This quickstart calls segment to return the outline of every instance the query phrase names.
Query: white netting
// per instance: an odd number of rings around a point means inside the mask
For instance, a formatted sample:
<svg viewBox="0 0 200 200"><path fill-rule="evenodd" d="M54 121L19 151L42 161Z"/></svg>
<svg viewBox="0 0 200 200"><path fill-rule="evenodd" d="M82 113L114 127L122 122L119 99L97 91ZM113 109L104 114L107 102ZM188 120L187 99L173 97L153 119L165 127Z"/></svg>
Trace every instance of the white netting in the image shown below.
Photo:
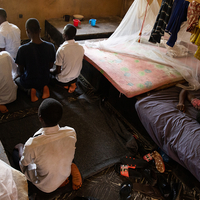
<svg viewBox="0 0 200 200"><path fill-rule="evenodd" d="M159 44L155 44L148 42L148 40L159 12L160 7L157 0L153 0L152 4L150 6L147 4L147 0L135 0L129 9L125 16L116 30L107 40L96 42L88 42L90 41L85 42L86 47L98 48L104 50L128 55L136 58L148 60L171 66L178 71L189 84L189 87L181 86L183 88L192 90L196 90L200 88L199 77L198 75L200 71L199 67L200 63L194 56L194 54L198 47L190 43L190 33L186 32L187 22L183 23L179 32L177 41L173 48L166 45L167 40L170 36L166 33ZM147 10L145 21L143 28L142 35L140 43L138 41L140 32L145 14L146 6Z"/></svg>

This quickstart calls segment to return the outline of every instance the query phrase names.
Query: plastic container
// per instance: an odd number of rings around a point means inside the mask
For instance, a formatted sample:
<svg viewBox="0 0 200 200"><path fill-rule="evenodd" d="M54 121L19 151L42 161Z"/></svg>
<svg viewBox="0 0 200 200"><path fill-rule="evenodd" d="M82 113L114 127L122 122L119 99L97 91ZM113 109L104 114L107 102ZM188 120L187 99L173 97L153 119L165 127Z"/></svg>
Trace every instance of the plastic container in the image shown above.
<svg viewBox="0 0 200 200"><path fill-rule="evenodd" d="M78 27L79 24L81 24L80 20L77 19L73 19L73 23L75 27Z"/></svg>
<svg viewBox="0 0 200 200"><path fill-rule="evenodd" d="M90 19L89 22L90 25L91 23L91 26L95 26L96 24L96 19Z"/></svg>

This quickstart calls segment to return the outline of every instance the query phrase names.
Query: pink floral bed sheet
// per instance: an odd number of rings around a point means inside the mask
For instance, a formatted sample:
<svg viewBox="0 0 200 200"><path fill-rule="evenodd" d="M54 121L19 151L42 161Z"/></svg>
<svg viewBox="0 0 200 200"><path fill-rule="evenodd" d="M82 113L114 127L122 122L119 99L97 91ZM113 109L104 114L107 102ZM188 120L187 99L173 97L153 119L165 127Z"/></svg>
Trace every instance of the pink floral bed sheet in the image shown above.
<svg viewBox="0 0 200 200"><path fill-rule="evenodd" d="M153 62L142 60L116 53L109 52L84 46L85 52L85 59L101 72L113 85L119 92L123 94L127 97L130 98L141 94L157 88L161 86L183 80L183 77L176 70L169 66L164 65Z"/></svg>

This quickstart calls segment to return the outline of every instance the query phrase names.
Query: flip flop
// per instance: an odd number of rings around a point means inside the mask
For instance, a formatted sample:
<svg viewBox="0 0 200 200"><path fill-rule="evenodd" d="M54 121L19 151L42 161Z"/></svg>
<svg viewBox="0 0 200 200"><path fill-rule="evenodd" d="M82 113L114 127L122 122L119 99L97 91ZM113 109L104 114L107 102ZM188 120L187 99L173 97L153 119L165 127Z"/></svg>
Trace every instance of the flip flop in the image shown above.
<svg viewBox="0 0 200 200"><path fill-rule="evenodd" d="M150 168L150 167L149 163L142 159L137 159L133 157L127 156L123 158L120 159L122 160L120 160L122 164L135 166L135 168L141 168L145 169L146 168Z"/></svg>
<svg viewBox="0 0 200 200"><path fill-rule="evenodd" d="M165 171L165 165L163 161L162 156L156 151L155 150L152 154L152 156L155 161L156 168L160 173L164 173Z"/></svg>
<svg viewBox="0 0 200 200"><path fill-rule="evenodd" d="M171 193L171 189L170 185L167 181L163 175L159 174L158 179L158 187L163 197L164 197L169 199L171 198L169 198Z"/></svg>
<svg viewBox="0 0 200 200"><path fill-rule="evenodd" d="M119 174L121 175L129 178L129 177L138 179L142 179L142 174L136 170L135 171L135 166L124 165L120 163L116 163L118 164L115 164L115 171Z"/></svg>
<svg viewBox="0 0 200 200"><path fill-rule="evenodd" d="M156 168L160 173L164 173L165 171L165 165L162 157L157 151L153 151L152 153L147 154L142 158L148 162L152 160L153 159L154 159L156 167Z"/></svg>
<svg viewBox="0 0 200 200"><path fill-rule="evenodd" d="M120 195L120 200L127 200L131 198L132 184L131 182L124 182L121 184Z"/></svg>
<svg viewBox="0 0 200 200"><path fill-rule="evenodd" d="M155 186L157 182L157 175L153 169L144 169L142 172L142 174L144 177L147 182L148 180L148 184L152 186Z"/></svg>

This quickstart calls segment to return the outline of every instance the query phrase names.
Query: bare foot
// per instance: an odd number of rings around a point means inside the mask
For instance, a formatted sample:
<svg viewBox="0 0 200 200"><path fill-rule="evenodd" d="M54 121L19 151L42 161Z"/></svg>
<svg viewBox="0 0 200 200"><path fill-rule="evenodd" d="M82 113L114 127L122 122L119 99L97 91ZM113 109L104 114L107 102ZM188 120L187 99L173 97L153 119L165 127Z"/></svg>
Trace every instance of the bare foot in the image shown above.
<svg viewBox="0 0 200 200"><path fill-rule="evenodd" d="M46 98L50 97L50 92L48 86L44 86L43 91L42 99L46 99Z"/></svg>
<svg viewBox="0 0 200 200"><path fill-rule="evenodd" d="M32 88L31 91L31 100L32 102L36 102L38 99L38 97L36 95L36 89Z"/></svg>
<svg viewBox="0 0 200 200"><path fill-rule="evenodd" d="M182 103L178 103L177 108L179 110L183 112L187 111L186 110L185 105Z"/></svg>
<svg viewBox="0 0 200 200"><path fill-rule="evenodd" d="M64 86L65 89L68 89L70 87L68 86Z"/></svg>
<svg viewBox="0 0 200 200"><path fill-rule="evenodd" d="M59 188L62 187L66 186L69 182L69 178L67 178L59 187Z"/></svg>
<svg viewBox="0 0 200 200"><path fill-rule="evenodd" d="M9 111L8 110L6 106L4 105L0 105L0 111L1 113L5 113Z"/></svg>
<svg viewBox="0 0 200 200"><path fill-rule="evenodd" d="M72 186L73 190L78 190L82 185L82 178L79 170L77 166L73 163L72 162L71 168L72 182Z"/></svg>
<svg viewBox="0 0 200 200"><path fill-rule="evenodd" d="M72 83L69 88L68 92L71 93L73 93L75 90L77 86L76 87L76 83Z"/></svg>
<svg viewBox="0 0 200 200"><path fill-rule="evenodd" d="M16 145L15 144L15 149L23 148L24 146L24 144L20 143Z"/></svg>

